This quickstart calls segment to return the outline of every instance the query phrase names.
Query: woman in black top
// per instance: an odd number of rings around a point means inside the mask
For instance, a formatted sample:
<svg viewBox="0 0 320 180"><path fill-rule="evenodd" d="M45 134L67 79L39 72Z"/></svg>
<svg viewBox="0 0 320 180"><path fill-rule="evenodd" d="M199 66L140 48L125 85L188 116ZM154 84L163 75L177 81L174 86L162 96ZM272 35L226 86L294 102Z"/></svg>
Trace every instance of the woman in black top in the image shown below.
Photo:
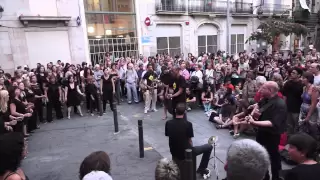
<svg viewBox="0 0 320 180"><path fill-rule="evenodd" d="M33 111L33 117L32 115L31 120L28 121L28 131L32 131L39 128L38 121L37 122L38 113L36 107L35 109L36 100L37 100L35 92L31 89L30 79L24 79L23 81L25 89L24 87L24 89L25 97L28 103L30 104Z"/></svg>
<svg viewBox="0 0 320 180"><path fill-rule="evenodd" d="M1 130L0 134L2 134L8 131L8 130L12 130L12 127L10 126L13 126L17 124L17 118L11 115L10 116L9 106L8 108L9 95L8 91L4 90L1 90L0 93L0 118L1 122L0 126Z"/></svg>
<svg viewBox="0 0 320 180"><path fill-rule="evenodd" d="M39 71L37 75L36 74L38 83L39 84L42 91L44 92L44 88L46 83L47 83L47 80L45 72L45 67L43 66L42 65L39 69Z"/></svg>
<svg viewBox="0 0 320 180"><path fill-rule="evenodd" d="M43 108L42 103L45 96L43 92L40 87L41 86L37 83L37 79L35 75L34 75L30 77L30 89L33 91L35 99L34 103L36 112L37 112L38 118L41 123L44 123L43 112Z"/></svg>
<svg viewBox="0 0 320 180"><path fill-rule="evenodd" d="M285 180L319 180L320 174L320 164L314 160L316 152L317 147L317 143L315 139L307 134L295 134L290 137L288 141L289 146L288 151L288 153L291 159L296 162L300 164L296 166L296 167L288 171L285 176Z"/></svg>
<svg viewBox="0 0 320 180"><path fill-rule="evenodd" d="M56 82L56 78L53 76L52 76L49 78L50 82L46 84L45 93L47 104L47 120L48 122L52 122L53 117L52 116L52 109L54 108L55 110L57 119L61 119L63 118L62 109L61 111L62 93L61 86Z"/></svg>
<svg viewBox="0 0 320 180"><path fill-rule="evenodd" d="M115 84L114 80L115 76L114 74L109 74L109 70L107 69L104 70L104 74L101 78L101 84L100 88L101 94L103 98L103 110L105 113L106 109L106 104L108 100L110 104L110 108L112 111L114 110L113 105L114 97L113 99L115 92Z"/></svg>
<svg viewBox="0 0 320 180"><path fill-rule="evenodd" d="M16 126L15 125L14 131L21 132L23 132L26 137L30 135L28 134L27 133L27 129L26 124L27 126L28 121L32 115L32 113L28 112L27 106L20 100L21 91L18 87L14 87L11 94L11 98L10 109L11 115L21 119L20 120Z"/></svg>
<svg viewBox="0 0 320 180"><path fill-rule="evenodd" d="M85 91L87 104L87 108L88 112L90 112L92 116L94 115L93 112L94 109L97 109L99 113L100 111L100 109L98 95L98 89L96 85L94 84L94 80L91 75L87 79L87 83L85 87Z"/></svg>
<svg viewBox="0 0 320 180"><path fill-rule="evenodd" d="M82 116L83 116L81 109L80 104L81 103L79 95L84 95L80 90L79 86L74 82L74 75L73 77L72 75L68 77L68 84L65 88L65 99L67 103L68 113L68 119L70 119L71 107L76 106L78 111L81 117Z"/></svg>
<svg viewBox="0 0 320 180"><path fill-rule="evenodd" d="M257 68L257 75L260 76L265 76L266 71L265 66L265 64L263 60L258 61L260 62L260 63Z"/></svg>

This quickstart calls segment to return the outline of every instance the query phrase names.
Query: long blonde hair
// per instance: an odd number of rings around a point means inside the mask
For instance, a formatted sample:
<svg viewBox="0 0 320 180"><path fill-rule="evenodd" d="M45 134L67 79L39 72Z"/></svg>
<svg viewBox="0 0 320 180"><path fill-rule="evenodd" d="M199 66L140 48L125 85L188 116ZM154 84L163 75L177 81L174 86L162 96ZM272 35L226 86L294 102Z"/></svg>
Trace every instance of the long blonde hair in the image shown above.
<svg viewBox="0 0 320 180"><path fill-rule="evenodd" d="M9 109L8 108L9 94L7 90L1 90L0 93L0 111L4 113L5 112Z"/></svg>

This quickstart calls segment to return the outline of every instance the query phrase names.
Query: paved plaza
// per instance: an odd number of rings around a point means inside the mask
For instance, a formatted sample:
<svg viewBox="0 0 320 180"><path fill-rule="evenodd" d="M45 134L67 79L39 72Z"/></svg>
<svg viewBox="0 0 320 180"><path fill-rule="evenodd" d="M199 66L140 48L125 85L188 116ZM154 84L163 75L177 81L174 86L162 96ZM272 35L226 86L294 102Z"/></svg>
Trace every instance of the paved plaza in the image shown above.
<svg viewBox="0 0 320 180"><path fill-rule="evenodd" d="M120 132L114 135L113 117L110 109L103 117L93 116L89 116L81 117L74 115L71 120L64 119L53 123L42 125L40 130L33 134L29 142L29 153L22 166L26 173L31 179L44 180L71 180L78 179L78 173L81 161L92 152L100 150L106 151L109 155L111 159L112 175L114 180L154 180L154 171L157 161L163 157L172 158L168 146L168 139L164 135L165 120L161 120L163 113L163 109L159 107L158 112L143 113L143 104L128 105L124 103L118 107L119 117L119 126ZM192 110L188 115L188 120L192 122L195 136L193 142L195 146L207 143L208 138L213 135L218 137L218 141L216 149L217 162L217 171L220 180L225 177L224 165L226 157L226 151L229 146L234 140L229 134L227 130L217 130L204 114L202 110ZM146 149L144 158L139 158L138 125L136 120L143 119L145 147ZM214 161L213 158L210 162L209 168L214 171ZM216 179L214 172L211 179ZM199 163L201 155L196 162Z"/></svg>

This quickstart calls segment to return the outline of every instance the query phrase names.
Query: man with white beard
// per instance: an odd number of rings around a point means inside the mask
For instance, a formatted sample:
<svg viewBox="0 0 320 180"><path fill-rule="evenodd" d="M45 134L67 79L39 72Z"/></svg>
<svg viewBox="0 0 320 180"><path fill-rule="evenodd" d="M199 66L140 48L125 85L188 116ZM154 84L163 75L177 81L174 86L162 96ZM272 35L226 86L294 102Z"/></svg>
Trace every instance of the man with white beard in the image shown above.
<svg viewBox="0 0 320 180"><path fill-rule="evenodd" d="M137 87L138 77L137 73L133 68L133 64L131 63L129 63L127 69L127 70L125 74L125 80L127 91L127 98L128 104L131 104L132 102L132 96L133 94L133 99L135 103L137 103L139 102L137 92Z"/></svg>

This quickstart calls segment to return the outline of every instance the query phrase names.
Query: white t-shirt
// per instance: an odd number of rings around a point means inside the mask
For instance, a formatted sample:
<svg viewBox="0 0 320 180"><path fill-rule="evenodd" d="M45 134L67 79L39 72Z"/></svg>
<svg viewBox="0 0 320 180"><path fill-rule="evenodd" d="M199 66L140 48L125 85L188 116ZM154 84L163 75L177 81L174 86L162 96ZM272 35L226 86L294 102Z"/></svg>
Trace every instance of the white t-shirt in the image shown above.
<svg viewBox="0 0 320 180"><path fill-rule="evenodd" d="M198 71L194 71L191 75L191 78L193 76L197 76L199 79L199 81L202 85L203 81L203 78L202 80L203 76L203 74L199 69Z"/></svg>
<svg viewBox="0 0 320 180"><path fill-rule="evenodd" d="M314 83L313 84L317 86L320 86L320 75L316 75L318 76L314 76Z"/></svg>

